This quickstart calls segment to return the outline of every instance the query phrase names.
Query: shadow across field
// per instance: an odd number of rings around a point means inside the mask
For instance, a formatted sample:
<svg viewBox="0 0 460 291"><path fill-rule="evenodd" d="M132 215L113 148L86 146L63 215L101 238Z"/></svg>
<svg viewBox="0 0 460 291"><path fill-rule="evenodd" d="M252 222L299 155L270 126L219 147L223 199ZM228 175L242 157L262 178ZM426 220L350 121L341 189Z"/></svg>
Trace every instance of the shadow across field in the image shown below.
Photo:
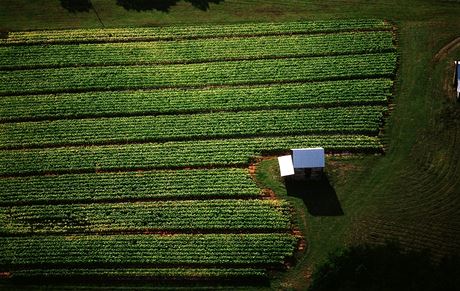
<svg viewBox="0 0 460 291"><path fill-rule="evenodd" d="M322 175L322 177L317 180L308 179L304 180L285 179L284 183L288 195L302 199L310 214L314 216L338 216L345 215L339 201L335 190L330 183L326 175Z"/></svg>
<svg viewBox="0 0 460 291"><path fill-rule="evenodd" d="M154 10L165 12L169 12L170 8L182 0L154 0L156 1L148 0L117 0L117 5L122 6L124 9L129 10L143 11ZM225 0L185 0L183 1L191 3L193 7L197 8L203 11L208 11L210 3L218 4Z"/></svg>
<svg viewBox="0 0 460 291"><path fill-rule="evenodd" d="M415 290L420 291L457 290L460 285L460 258L456 256L446 256L438 263L433 262L429 251L409 251L402 249L398 243L391 242L384 245L358 245L329 255L327 261L318 267L313 276L313 281L308 291L360 290L373 290L377 291L392 290Z"/></svg>
<svg viewBox="0 0 460 291"><path fill-rule="evenodd" d="M92 2L89 0L60 0L60 3L62 7L70 12L74 13L81 12L89 12L93 7Z"/></svg>

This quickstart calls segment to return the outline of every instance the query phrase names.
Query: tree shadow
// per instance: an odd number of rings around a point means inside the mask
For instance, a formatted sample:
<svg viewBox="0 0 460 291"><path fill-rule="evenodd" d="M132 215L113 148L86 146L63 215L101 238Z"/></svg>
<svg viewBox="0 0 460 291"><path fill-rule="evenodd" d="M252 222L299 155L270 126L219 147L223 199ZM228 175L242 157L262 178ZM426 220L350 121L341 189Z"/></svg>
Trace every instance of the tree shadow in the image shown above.
<svg viewBox="0 0 460 291"><path fill-rule="evenodd" d="M0 39L7 39L9 36L9 31L5 29L0 28Z"/></svg>
<svg viewBox="0 0 460 291"><path fill-rule="evenodd" d="M117 0L117 5L121 6L127 10L135 10L139 12L142 11L155 10L165 12L169 12L170 8L182 0L153 0L155 1L149 0ZM194 7L199 9L203 11L208 11L210 3L218 4L225 0L185 0L183 1L191 3Z"/></svg>
<svg viewBox="0 0 460 291"><path fill-rule="evenodd" d="M309 291L362 290L406 290L428 291L441 290L459 290L460 282L460 258L456 256L445 257L438 263L434 263L429 251L410 251L404 250L396 243L388 243L384 245L366 245L354 246L338 253L330 254L326 262L318 267L315 273Z"/></svg>
<svg viewBox="0 0 460 291"><path fill-rule="evenodd" d="M191 3L192 6L199 9L203 11L207 11L209 8L209 3L218 4L225 1L223 0L185 0L185 2L187 2Z"/></svg>
<svg viewBox="0 0 460 291"><path fill-rule="evenodd" d="M345 215L339 201L335 190L330 183L326 175L323 174L319 179L313 179L297 180L291 177L286 177L284 181L288 196L289 195L302 199L310 214L314 216L338 216Z"/></svg>
<svg viewBox="0 0 460 291"><path fill-rule="evenodd" d="M92 2L89 0L60 0L61 6L65 9L72 13L83 12L89 12L93 7Z"/></svg>

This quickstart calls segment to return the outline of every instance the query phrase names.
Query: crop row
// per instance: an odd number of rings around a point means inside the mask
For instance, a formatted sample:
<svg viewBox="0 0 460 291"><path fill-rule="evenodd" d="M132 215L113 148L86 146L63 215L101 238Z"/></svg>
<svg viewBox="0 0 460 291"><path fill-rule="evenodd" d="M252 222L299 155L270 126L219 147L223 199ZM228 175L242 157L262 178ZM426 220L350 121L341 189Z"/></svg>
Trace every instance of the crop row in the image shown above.
<svg viewBox="0 0 460 291"><path fill-rule="evenodd" d="M138 64L183 63L191 63L208 61L247 59L325 55L381 52L393 49L392 34L386 31L379 31L375 32L363 32L315 35L275 36L265 36L253 38L209 39L151 42L116 43L65 45L35 46L0 46L0 69L38 68L63 66L107 65Z"/></svg>
<svg viewBox="0 0 460 291"><path fill-rule="evenodd" d="M74 174L69 174L54 176L41 176L8 178L0 179L0 206L19 204L73 203L77 202L128 201L156 199L206 199L214 197L229 198L260 197L261 191L249 175L247 169L229 168L222 169L168 170L137 172Z"/></svg>
<svg viewBox="0 0 460 291"><path fill-rule="evenodd" d="M84 266L95 265L102 266L153 265L165 267L170 266L180 266L185 264L196 265L210 264L215 265L237 264L252 265L256 264L277 265L282 264L287 257L292 256L297 240L294 236L287 234L225 234L183 235L116 235L100 236L96 235L74 236L45 236L23 237L0 237L0 268L33 265L48 266L66 264Z"/></svg>
<svg viewBox="0 0 460 291"><path fill-rule="evenodd" d="M0 175L6 176L64 172L90 172L106 170L152 169L165 168L190 167L235 166L248 164L252 157L268 153L284 152L291 148L310 147L323 147L329 151L375 152L381 151L382 147L377 137L354 135L341 135L305 136L293 136L215 140L189 141L176 141L172 142L99 146L75 147L0 151Z"/></svg>
<svg viewBox="0 0 460 291"><path fill-rule="evenodd" d="M88 145L113 143L144 142L235 137L270 135L341 133L363 133L374 134L378 132L383 112L385 108L381 106L361 106L357 107L344 107L301 109L225 112L184 115L172 115L86 119L8 123L0 124L0 148L41 147L68 145Z"/></svg>
<svg viewBox="0 0 460 291"><path fill-rule="evenodd" d="M152 88L192 86L228 85L268 83L275 82L316 81L345 78L357 78L384 77L393 75L396 64L396 53L382 53L380 54L371 54L319 57L284 59L252 60L240 61L206 63L161 65L155 66L118 66L96 67L71 67L55 69L8 71L0 71L0 95L36 93L54 93L70 91L79 91Z"/></svg>
<svg viewBox="0 0 460 291"><path fill-rule="evenodd" d="M97 268L95 269L81 268L79 269L28 269L12 271L9 280L17 282L39 281L70 280L88 279L93 280L135 280L139 279L152 280L238 280L245 279L264 280L268 277L265 269L251 268L127 268L105 269Z"/></svg>
<svg viewBox="0 0 460 291"><path fill-rule="evenodd" d="M287 202L271 200L228 200L197 200L121 203L76 204L68 205L45 205L0 207L0 235L28 234L96 233L140 231L228 231L243 230L286 231L290 229L289 210Z"/></svg>
<svg viewBox="0 0 460 291"><path fill-rule="evenodd" d="M0 45L17 44L40 44L63 43L115 42L164 40L179 39L208 38L239 36L274 35L287 34L312 33L364 30L388 30L392 27L382 20L370 19L361 19L359 20L345 20L323 21L276 23L254 23L221 25L181 26L132 28L94 29L59 30L37 31L9 32L8 37L4 39L0 39Z"/></svg>
<svg viewBox="0 0 460 291"><path fill-rule="evenodd" d="M391 95L392 80L386 79L356 79L339 81L292 84L276 84L268 86L240 87L197 89L172 89L141 91L123 91L93 92L51 95L3 96L0 100L0 121L67 118L94 116L157 114L186 113L213 111L290 108L310 106L315 107L319 106L373 104L379 103L384 104Z"/></svg>

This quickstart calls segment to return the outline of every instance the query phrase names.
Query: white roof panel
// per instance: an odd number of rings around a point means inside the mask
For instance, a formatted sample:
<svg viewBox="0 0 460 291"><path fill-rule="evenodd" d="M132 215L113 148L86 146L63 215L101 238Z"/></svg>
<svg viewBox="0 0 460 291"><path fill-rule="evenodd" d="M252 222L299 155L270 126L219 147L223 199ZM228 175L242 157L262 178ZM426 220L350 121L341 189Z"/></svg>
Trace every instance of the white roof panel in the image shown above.
<svg viewBox="0 0 460 291"><path fill-rule="evenodd" d="M290 155L285 155L287 156L282 156L278 157L278 161L280 170L280 173L282 177L292 175L294 174L294 169L293 165L292 156Z"/></svg>
<svg viewBox="0 0 460 291"><path fill-rule="evenodd" d="M321 168L325 167L325 154L323 148L307 148L305 149L292 149L293 155L293 164L294 168Z"/></svg>

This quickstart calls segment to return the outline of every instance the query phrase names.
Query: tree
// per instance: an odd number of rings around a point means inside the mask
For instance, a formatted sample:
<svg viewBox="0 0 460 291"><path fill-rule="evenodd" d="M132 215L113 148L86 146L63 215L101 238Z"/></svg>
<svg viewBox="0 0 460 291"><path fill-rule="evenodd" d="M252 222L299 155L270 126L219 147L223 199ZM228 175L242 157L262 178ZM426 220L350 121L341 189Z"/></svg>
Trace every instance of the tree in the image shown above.
<svg viewBox="0 0 460 291"><path fill-rule="evenodd" d="M320 266L314 274L309 291L328 291L339 290L343 291L354 290L378 291L389 290L406 290L428 291L441 290L445 291L452 290L460 290L460 260L456 257L449 257L444 259L438 264L434 263L428 251L405 251L397 244L391 243L383 246L374 246L368 245L354 246L348 249L329 255L327 262Z"/></svg>

